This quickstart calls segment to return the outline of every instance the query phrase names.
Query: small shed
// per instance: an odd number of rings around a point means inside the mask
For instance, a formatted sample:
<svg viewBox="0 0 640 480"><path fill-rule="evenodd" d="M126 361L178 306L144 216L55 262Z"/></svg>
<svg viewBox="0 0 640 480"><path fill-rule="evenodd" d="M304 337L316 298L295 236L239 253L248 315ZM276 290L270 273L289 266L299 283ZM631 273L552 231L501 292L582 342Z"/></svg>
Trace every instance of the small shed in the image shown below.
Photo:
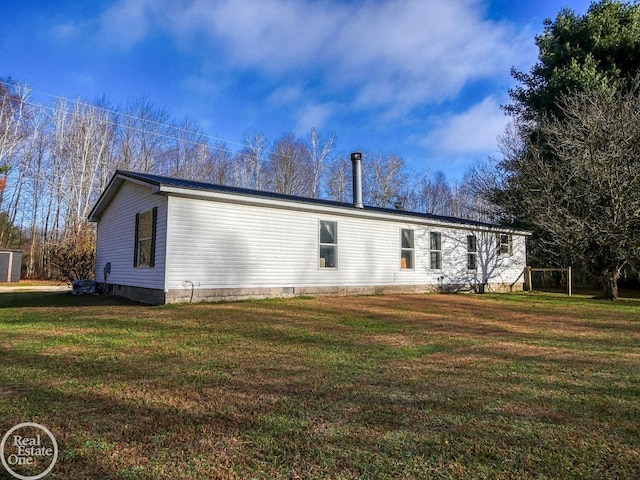
<svg viewBox="0 0 640 480"><path fill-rule="evenodd" d="M0 249L0 283L9 282L19 282L20 280L22 263L22 252L18 250L14 250Z"/></svg>

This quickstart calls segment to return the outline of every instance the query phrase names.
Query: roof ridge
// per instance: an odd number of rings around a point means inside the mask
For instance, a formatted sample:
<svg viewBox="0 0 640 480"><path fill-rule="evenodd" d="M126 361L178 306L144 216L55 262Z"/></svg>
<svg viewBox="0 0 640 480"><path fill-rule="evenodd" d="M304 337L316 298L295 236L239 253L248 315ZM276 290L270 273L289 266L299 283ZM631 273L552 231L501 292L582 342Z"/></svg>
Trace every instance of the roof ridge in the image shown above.
<svg viewBox="0 0 640 480"><path fill-rule="evenodd" d="M363 212L374 212L395 215L405 218L409 217L425 219L446 223L480 227L496 230L520 232L520 230L486 222L464 219L459 217L440 215L364 205L364 209L356 208L353 203L287 194L283 194L265 190L260 190L243 187L236 187L208 182L197 181L162 175L125 170L116 170L109 184L94 207L90 215L90 219L102 198L117 176L126 177L159 187L164 186L187 189L225 193L302 203L330 206L342 208L349 208ZM523 235L529 233L522 230Z"/></svg>

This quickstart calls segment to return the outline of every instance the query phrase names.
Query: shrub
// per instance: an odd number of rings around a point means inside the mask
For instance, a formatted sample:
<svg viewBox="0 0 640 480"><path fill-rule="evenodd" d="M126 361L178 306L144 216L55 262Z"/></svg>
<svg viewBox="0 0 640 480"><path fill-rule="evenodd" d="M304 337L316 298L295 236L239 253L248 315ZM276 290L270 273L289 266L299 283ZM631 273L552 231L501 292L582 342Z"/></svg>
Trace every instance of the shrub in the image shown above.
<svg viewBox="0 0 640 480"><path fill-rule="evenodd" d="M48 252L49 263L51 268L52 277L56 279L70 282L77 279L93 279L94 275L95 257L95 239L93 233L87 228L74 235L68 235L49 247Z"/></svg>

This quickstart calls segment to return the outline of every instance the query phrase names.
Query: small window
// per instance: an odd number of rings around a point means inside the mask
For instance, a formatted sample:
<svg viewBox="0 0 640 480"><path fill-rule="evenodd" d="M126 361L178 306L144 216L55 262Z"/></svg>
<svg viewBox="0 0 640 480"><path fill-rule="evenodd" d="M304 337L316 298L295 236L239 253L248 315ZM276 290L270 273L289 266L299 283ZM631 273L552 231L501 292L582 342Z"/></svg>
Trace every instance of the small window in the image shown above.
<svg viewBox="0 0 640 480"><path fill-rule="evenodd" d="M512 236L505 234L499 234L499 253L502 255L510 255L513 253L512 246Z"/></svg>
<svg viewBox="0 0 640 480"><path fill-rule="evenodd" d="M401 234L401 269L414 269L414 231L409 229L402 229Z"/></svg>
<svg viewBox="0 0 640 480"><path fill-rule="evenodd" d="M430 268L434 270L442 270L442 263L441 232L430 232Z"/></svg>
<svg viewBox="0 0 640 480"><path fill-rule="evenodd" d="M330 221L320 221L320 229L319 264L320 268L337 268L337 223Z"/></svg>
<svg viewBox="0 0 640 480"><path fill-rule="evenodd" d="M467 266L468 270L477 270L477 240L475 235L467 235Z"/></svg>
<svg viewBox="0 0 640 480"><path fill-rule="evenodd" d="M155 263L155 244L156 236L157 206L151 210L136 214L135 223L135 239L134 262L134 267L154 267Z"/></svg>

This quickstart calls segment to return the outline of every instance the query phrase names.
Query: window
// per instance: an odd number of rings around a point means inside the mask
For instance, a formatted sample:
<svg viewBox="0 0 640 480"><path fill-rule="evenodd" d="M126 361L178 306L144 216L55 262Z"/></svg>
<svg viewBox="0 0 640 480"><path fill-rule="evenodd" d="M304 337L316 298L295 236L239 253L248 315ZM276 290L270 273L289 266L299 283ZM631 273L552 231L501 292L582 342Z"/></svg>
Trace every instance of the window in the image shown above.
<svg viewBox="0 0 640 480"><path fill-rule="evenodd" d="M512 235L500 234L499 237L499 253L502 255L512 255Z"/></svg>
<svg viewBox="0 0 640 480"><path fill-rule="evenodd" d="M135 221L135 239L134 262L134 267L154 267L155 263L155 246L156 236L157 206L151 210L136 214Z"/></svg>
<svg viewBox="0 0 640 480"><path fill-rule="evenodd" d="M477 240L475 235L467 235L467 266L468 270L477 270Z"/></svg>
<svg viewBox="0 0 640 480"><path fill-rule="evenodd" d="M441 234L440 232L430 232L430 268L436 270L442 270Z"/></svg>
<svg viewBox="0 0 640 480"><path fill-rule="evenodd" d="M414 231L407 229L401 229L401 269L414 269Z"/></svg>
<svg viewBox="0 0 640 480"><path fill-rule="evenodd" d="M337 223L330 221L320 221L320 229L319 264L320 268L337 268Z"/></svg>

